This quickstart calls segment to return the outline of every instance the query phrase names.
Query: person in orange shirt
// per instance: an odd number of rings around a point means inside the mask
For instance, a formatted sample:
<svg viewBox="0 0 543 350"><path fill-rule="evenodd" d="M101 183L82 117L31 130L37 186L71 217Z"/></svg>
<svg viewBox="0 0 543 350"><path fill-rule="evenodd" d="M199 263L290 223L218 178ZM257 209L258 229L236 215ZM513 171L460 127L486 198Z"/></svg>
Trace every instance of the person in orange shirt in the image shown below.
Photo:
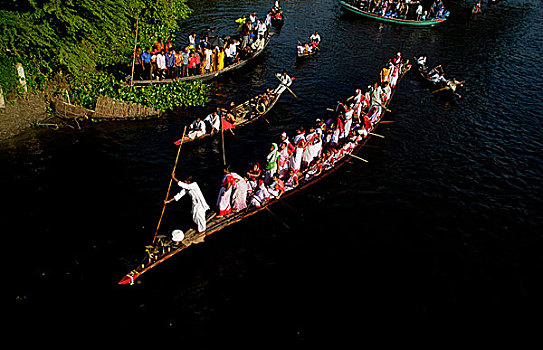
<svg viewBox="0 0 543 350"><path fill-rule="evenodd" d="M166 52L169 52L170 48L174 47L173 46L173 43L172 45L171 40L167 40L167 41L164 45L164 50L165 48Z"/></svg>
<svg viewBox="0 0 543 350"><path fill-rule="evenodd" d="M154 43L155 51L156 52L162 52L160 51L165 50L165 46L163 42L161 37L159 37L157 41L157 42Z"/></svg>

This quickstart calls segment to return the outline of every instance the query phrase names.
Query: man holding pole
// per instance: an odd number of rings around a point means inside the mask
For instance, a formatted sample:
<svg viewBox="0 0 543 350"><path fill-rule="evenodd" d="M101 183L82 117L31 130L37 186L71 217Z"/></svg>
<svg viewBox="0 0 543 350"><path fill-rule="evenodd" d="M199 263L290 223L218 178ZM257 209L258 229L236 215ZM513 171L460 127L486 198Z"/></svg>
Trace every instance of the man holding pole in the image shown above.
<svg viewBox="0 0 543 350"><path fill-rule="evenodd" d="M199 234L203 234L206 229L206 211L210 209L197 183L195 182L191 182L191 177L189 176L185 177L183 181L179 181L175 176L175 173L172 173L172 179L183 189L171 199L165 200L165 204L170 203L175 200L177 201L183 197L187 192L191 196L192 202L192 209L193 221L198 225L197 229Z"/></svg>
<svg viewBox="0 0 543 350"><path fill-rule="evenodd" d="M278 73L277 72L276 76L281 82L281 84L276 88L274 92L278 94L279 94L283 93L285 89L286 89L292 84L292 80L290 76L288 75L286 71L285 72L284 70L282 75Z"/></svg>

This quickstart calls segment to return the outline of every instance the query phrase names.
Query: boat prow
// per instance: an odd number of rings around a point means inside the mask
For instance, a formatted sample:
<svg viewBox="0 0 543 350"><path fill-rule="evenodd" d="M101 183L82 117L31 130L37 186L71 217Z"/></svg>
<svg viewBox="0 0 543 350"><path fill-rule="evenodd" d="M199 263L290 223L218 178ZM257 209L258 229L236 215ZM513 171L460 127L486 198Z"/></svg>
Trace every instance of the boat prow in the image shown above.
<svg viewBox="0 0 543 350"><path fill-rule="evenodd" d="M130 273L124 276L118 283L120 285L133 284L135 279L135 278L132 274L132 272L130 272Z"/></svg>

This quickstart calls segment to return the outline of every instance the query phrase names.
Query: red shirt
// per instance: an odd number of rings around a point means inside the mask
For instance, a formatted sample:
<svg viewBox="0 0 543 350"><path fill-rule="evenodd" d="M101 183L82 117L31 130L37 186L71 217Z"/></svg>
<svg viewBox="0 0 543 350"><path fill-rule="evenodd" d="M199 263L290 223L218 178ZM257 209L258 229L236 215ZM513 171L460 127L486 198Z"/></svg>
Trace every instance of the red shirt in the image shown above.
<svg viewBox="0 0 543 350"><path fill-rule="evenodd" d="M191 57L190 56L189 61L188 68L195 68L198 63L198 58L195 56Z"/></svg>

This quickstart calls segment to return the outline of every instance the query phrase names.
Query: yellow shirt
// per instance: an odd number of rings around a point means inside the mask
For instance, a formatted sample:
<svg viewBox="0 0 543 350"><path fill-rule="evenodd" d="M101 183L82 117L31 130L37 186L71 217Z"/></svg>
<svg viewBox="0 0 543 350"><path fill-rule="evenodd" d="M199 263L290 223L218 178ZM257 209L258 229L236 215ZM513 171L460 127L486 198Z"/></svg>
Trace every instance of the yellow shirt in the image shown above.
<svg viewBox="0 0 543 350"><path fill-rule="evenodd" d="M224 51L220 51L218 54L217 61L217 70L222 70L224 67L224 61L225 55Z"/></svg>
<svg viewBox="0 0 543 350"><path fill-rule="evenodd" d="M380 73L381 77L381 82L388 81L389 81L389 77L390 75L391 69L387 67L386 67L382 69Z"/></svg>

